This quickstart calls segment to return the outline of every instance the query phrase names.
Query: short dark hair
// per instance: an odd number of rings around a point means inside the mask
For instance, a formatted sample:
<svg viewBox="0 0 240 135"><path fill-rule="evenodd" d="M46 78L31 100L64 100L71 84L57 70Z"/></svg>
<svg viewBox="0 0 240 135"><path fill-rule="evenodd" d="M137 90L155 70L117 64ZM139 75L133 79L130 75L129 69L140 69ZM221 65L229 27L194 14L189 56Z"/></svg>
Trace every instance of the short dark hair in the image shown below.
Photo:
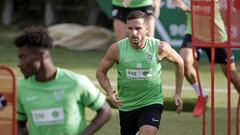
<svg viewBox="0 0 240 135"><path fill-rule="evenodd" d="M147 21L147 17L146 13L143 12L139 10L133 10L135 11L132 11L128 14L127 19L128 20L130 20L140 18L144 19L144 23L145 22Z"/></svg>
<svg viewBox="0 0 240 135"><path fill-rule="evenodd" d="M52 48L53 44L53 40L52 39L49 35L49 34L48 30L41 26L32 26L25 28L23 34L17 37L16 38L14 42L16 47L20 48L26 46L30 47L43 48L48 49Z"/></svg>

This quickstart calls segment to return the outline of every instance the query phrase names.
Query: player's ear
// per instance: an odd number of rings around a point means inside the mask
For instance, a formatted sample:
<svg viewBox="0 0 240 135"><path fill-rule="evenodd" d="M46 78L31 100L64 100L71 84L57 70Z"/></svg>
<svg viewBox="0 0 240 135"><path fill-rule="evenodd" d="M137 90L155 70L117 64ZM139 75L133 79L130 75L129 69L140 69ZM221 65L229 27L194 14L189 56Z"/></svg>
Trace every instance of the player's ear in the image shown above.
<svg viewBox="0 0 240 135"><path fill-rule="evenodd" d="M43 55L41 51L38 51L34 52L34 59L37 61L42 61L43 59Z"/></svg>
<svg viewBox="0 0 240 135"><path fill-rule="evenodd" d="M148 34L150 30L150 25L146 23L146 30Z"/></svg>
<svg viewBox="0 0 240 135"><path fill-rule="evenodd" d="M45 50L43 50L39 51L39 55L38 53L40 59L44 60L44 59L48 58L50 54L49 51Z"/></svg>

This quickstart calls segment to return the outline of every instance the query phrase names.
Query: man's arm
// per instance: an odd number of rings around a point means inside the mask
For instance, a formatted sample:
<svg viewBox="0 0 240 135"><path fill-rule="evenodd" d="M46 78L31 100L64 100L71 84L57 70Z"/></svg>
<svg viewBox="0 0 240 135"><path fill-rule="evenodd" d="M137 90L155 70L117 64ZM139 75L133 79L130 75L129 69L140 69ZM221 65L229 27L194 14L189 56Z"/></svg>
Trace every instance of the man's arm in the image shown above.
<svg viewBox="0 0 240 135"><path fill-rule="evenodd" d="M101 61L96 73L96 78L97 76L98 81L103 89L105 90L107 94L110 98L112 103L117 107L121 106L120 105L120 101L118 99L116 90L114 90L110 83L109 79L107 75L108 70L115 64L113 63L117 63L119 58L119 50L117 44L112 44L107 51L106 55L105 55Z"/></svg>
<svg viewBox="0 0 240 135"><path fill-rule="evenodd" d="M155 17L158 18L159 18L160 14L161 0L153 0L154 14Z"/></svg>
<svg viewBox="0 0 240 135"><path fill-rule="evenodd" d="M184 11L185 12L190 12L190 5L188 6L185 2L184 4L183 0L172 0L172 4L177 7Z"/></svg>
<svg viewBox="0 0 240 135"><path fill-rule="evenodd" d="M103 106L97 111L97 115L95 117L92 121L91 123L81 135L92 135L107 122L111 117L111 111L110 107L106 101Z"/></svg>
<svg viewBox="0 0 240 135"><path fill-rule="evenodd" d="M160 60L164 58L165 58L169 61L173 63L176 67L175 74L176 83L175 94L175 103L177 106L177 113L180 113L182 111L183 107L183 102L181 96L182 87L184 75L184 64L183 60L179 54L167 43L165 42L161 42L159 46L159 51L158 49L159 55Z"/></svg>
<svg viewBox="0 0 240 135"><path fill-rule="evenodd" d="M26 125L26 121L18 121L18 135L28 135L28 131Z"/></svg>

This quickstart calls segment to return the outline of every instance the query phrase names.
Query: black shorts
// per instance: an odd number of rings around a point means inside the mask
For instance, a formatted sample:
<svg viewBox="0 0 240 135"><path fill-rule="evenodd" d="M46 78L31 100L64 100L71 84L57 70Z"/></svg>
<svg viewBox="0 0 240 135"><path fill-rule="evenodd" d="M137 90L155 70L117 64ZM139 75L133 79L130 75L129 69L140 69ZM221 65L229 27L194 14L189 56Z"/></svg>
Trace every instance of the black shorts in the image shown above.
<svg viewBox="0 0 240 135"><path fill-rule="evenodd" d="M137 10L139 10L145 13L149 16L152 15L154 16L154 7L152 5L136 8L128 8L120 7L113 5L112 6L112 17L115 18L116 18L126 23L128 14L132 11Z"/></svg>
<svg viewBox="0 0 240 135"><path fill-rule="evenodd" d="M216 48L215 51L215 63L222 64L227 64L227 50L224 48ZM186 34L184 38L183 42L181 46L181 48L192 48L192 35L188 34ZM201 54L201 50L204 50L206 53L208 57L208 60L211 61L211 48L198 48L196 49L197 53L197 59L200 59ZM232 64L234 61L234 57L231 53L230 60Z"/></svg>
<svg viewBox="0 0 240 135"><path fill-rule="evenodd" d="M146 106L135 110L124 112L126 111L119 111L120 120L120 124L121 130L120 129L121 135L134 135L138 132L140 127L144 125L149 125L159 128L161 117L161 116L163 109L163 105L159 104L154 104L152 105Z"/></svg>

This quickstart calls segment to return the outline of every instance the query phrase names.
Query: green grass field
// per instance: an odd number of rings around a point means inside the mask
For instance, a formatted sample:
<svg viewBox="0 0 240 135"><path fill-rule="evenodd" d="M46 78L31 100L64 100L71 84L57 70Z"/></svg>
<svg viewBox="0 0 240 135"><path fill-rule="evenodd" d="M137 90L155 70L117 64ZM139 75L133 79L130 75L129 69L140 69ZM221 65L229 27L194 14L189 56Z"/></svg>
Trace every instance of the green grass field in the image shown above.
<svg viewBox="0 0 240 135"><path fill-rule="evenodd" d="M179 115L176 114L174 110L174 105L172 99L174 91L174 67L170 64L163 62L162 66L163 68L163 73L162 75L164 87L164 93L166 101L166 109L162 115L162 119L161 124L159 131L159 135L201 135L202 128L201 123L202 122L201 118L194 118L191 111L194 105L196 99L196 95L193 91L188 83L184 79L183 93L182 97L183 97L185 106L184 111ZM89 78L102 90L96 81L95 72L97 68L98 64L100 60L103 56L105 52L101 52L91 51L83 52L73 51L57 47L52 50L53 60L56 65L60 67L66 68L79 73L88 75ZM215 119L215 135L226 135L227 133L227 88L227 81L220 69L218 65L216 65L215 74ZM22 76L17 68L17 50L13 44L13 40L16 35L16 30L8 29L4 29L0 28L0 64L5 64L9 65L15 69L17 73L17 76ZM119 135L119 127L118 110L112 108L112 117L110 121L102 128L98 131L96 135ZM202 59L199 64L201 82L204 88L208 90L211 88L211 78L210 65L206 59ZM232 122L231 124L232 130L232 134L235 134L236 110L238 96L232 85L231 104L231 109L232 113L231 118ZM210 105L211 101L209 101L207 105L207 109L206 113L207 119L207 134L210 134L210 110L211 112ZM116 69L114 68L110 70L109 75L112 82L116 82ZM88 116L89 122L93 117L95 113L87 109L89 115ZM239 62L237 62L238 69L239 71ZM210 96L210 91L208 91L208 92Z"/></svg>

